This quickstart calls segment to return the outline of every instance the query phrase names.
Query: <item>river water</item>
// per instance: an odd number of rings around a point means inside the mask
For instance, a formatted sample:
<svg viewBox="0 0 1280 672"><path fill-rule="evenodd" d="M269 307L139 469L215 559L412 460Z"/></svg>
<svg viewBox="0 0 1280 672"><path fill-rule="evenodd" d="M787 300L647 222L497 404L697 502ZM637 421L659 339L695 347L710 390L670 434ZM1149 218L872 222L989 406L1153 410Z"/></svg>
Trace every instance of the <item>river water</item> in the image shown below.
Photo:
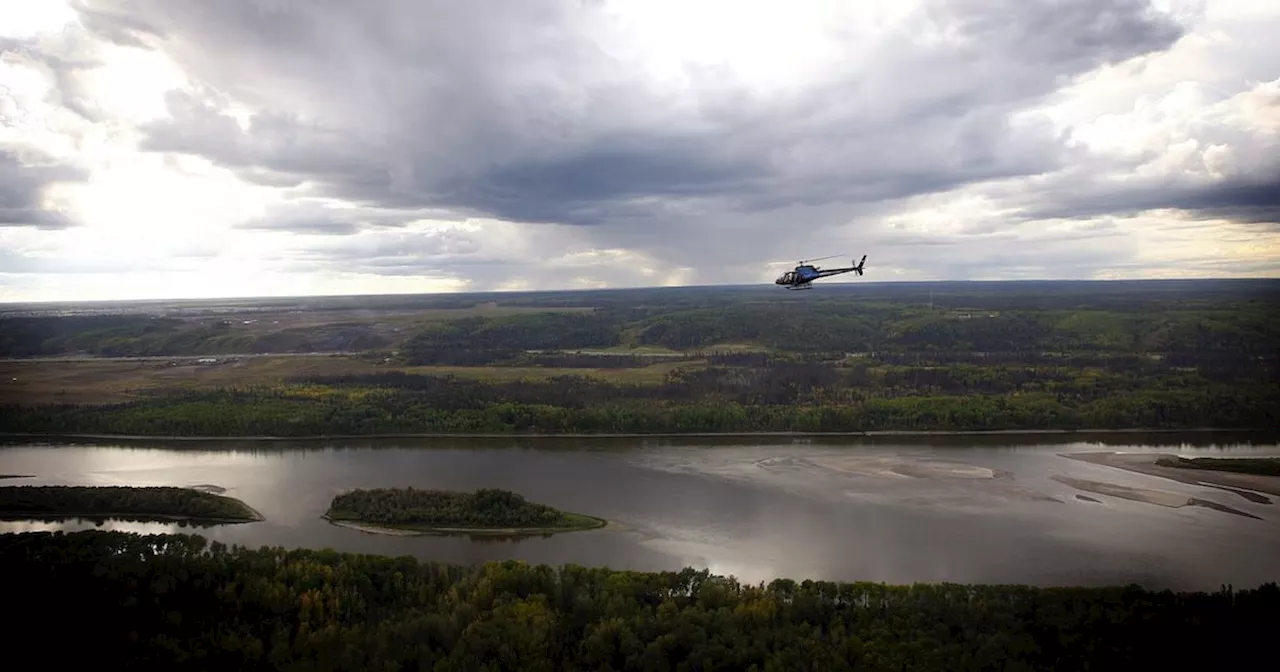
<svg viewBox="0 0 1280 672"><path fill-rule="evenodd" d="M0 532L94 528L152 532L196 532L228 544L329 548L464 563L506 559L649 570L702 567L752 583L784 577L902 583L929 581L1090 585L1136 582L1154 588L1214 590L1225 583L1244 588L1280 578L1280 496L1254 503L1235 493L1068 459L1063 453L1099 451L1149 451L1196 455L1280 455L1277 443L1251 444L1229 437L1165 435L1144 443L1113 437L978 437L826 439L482 439L281 441L10 443L0 446L0 473L33 475L0 484L219 486L264 514L265 522L200 528L124 521L0 521ZM485 486L515 490L535 502L610 519L612 528L514 540L385 536L334 526L320 518L334 494L348 487L408 487L468 490ZM1153 489L1219 502L1259 518L1190 506L1173 508L1080 491L1050 478L1055 475Z"/></svg>

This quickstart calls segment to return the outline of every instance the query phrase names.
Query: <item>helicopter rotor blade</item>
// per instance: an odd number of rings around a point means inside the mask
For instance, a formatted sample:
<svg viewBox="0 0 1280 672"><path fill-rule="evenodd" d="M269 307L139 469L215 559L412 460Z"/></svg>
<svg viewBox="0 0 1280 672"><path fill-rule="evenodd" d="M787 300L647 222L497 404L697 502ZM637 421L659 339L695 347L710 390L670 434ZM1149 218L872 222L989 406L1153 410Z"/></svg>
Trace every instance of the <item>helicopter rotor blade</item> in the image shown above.
<svg viewBox="0 0 1280 672"><path fill-rule="evenodd" d="M839 257L844 255L835 254L837 255L833 255L800 261L800 264L834 258Z"/></svg>

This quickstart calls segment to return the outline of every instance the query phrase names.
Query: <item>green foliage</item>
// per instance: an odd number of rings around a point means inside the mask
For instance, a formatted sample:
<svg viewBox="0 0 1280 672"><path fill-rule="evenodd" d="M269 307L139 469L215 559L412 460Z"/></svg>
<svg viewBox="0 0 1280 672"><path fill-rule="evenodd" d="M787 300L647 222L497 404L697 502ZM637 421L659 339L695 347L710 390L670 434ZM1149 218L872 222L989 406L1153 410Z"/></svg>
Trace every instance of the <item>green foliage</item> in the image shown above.
<svg viewBox="0 0 1280 672"><path fill-rule="evenodd" d="M664 383L640 385L568 375L537 381L486 381L396 373L299 377L287 385L174 392L110 406L0 406L0 424L12 431L159 435L280 436L393 433L533 432L537 433L1069 429L1164 428L1273 428L1280 425L1279 311L1270 284L1243 282L1164 283L1020 283L869 286L805 298L741 288L650 290L512 296L503 306L596 305L591 312L526 314L441 321L409 339L398 353L404 364L620 367L644 362L639 350L622 356L628 344L700 351L678 357ZM133 351L172 348L184 337L212 347L201 333L162 319L104 317L98 322L69 317L68 339L87 338L100 350L122 337ZM60 329L58 318L10 318L0 325L0 343L16 348ZM732 352L743 343L767 346L767 352ZM431 301L465 305L466 296ZM572 352L610 347L609 354ZM41 341L43 350L71 347Z"/></svg>
<svg viewBox="0 0 1280 672"><path fill-rule="evenodd" d="M253 512L241 502L232 498L191 489L170 487L75 486L0 486L0 514L105 515L177 517L247 521L256 519Z"/></svg>
<svg viewBox="0 0 1280 672"><path fill-rule="evenodd" d="M1196 593L1156 592L1135 587L1067 588L941 584L911 586L782 579L755 586L694 569L653 573L504 562L468 568L396 558L312 550L231 547L196 536L145 536L90 530L72 534L31 533L0 536L0 573L11 578L5 602L18 617L5 629L10 640L31 646L74 638L76 645L40 646L43 664L63 668L94 666L155 669L458 670L925 670L1246 669L1267 658L1270 636L1280 625L1280 589L1273 582L1254 589Z"/></svg>
<svg viewBox="0 0 1280 672"><path fill-rule="evenodd" d="M227 320L190 321L173 318L138 315L102 315L65 317L0 317L0 357L24 357L81 354L108 357L167 356L306 352L374 349L385 345L389 342L366 325L332 324L320 327L294 328L271 332L252 332L234 327Z"/></svg>
<svg viewBox="0 0 1280 672"><path fill-rule="evenodd" d="M15 432L198 436L298 436L415 433L654 433L778 431L811 432L1178 428L1265 429L1280 426L1280 394L1263 367L1206 375L1144 360L1107 369L1054 366L924 366L878 365L862 360L850 366L815 363L770 362L764 366L720 366L673 373L663 385L627 384L574 375L536 381L489 382L451 377L393 374L307 378L302 385L179 391L115 405L0 406L0 424Z"/></svg>
<svg viewBox="0 0 1280 672"><path fill-rule="evenodd" d="M344 520L401 526L480 529L489 528L551 528L576 526L580 521L548 506L528 502L520 494L498 489L480 489L473 493L415 489L410 487L403 489L386 488L349 491L335 496L326 515L333 520Z"/></svg>
<svg viewBox="0 0 1280 672"><path fill-rule="evenodd" d="M554 350L612 346L620 343L621 324L609 314L593 313L584 314L540 313L492 318L472 317L442 322L428 328L406 342L402 348L404 361L411 365L437 364L456 365L488 364L521 356L528 350Z"/></svg>

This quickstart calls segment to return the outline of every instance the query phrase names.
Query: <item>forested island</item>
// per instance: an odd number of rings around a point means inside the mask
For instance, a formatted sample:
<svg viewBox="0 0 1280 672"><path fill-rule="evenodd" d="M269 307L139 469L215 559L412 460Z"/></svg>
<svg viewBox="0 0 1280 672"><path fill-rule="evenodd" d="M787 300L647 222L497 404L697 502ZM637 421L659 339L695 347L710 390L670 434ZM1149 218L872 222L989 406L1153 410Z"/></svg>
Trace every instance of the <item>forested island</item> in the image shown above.
<svg viewBox="0 0 1280 672"><path fill-rule="evenodd" d="M605 520L580 514L560 511L548 506L529 502L520 494L500 489L479 489L473 493L408 488L355 489L336 495L324 517L335 523L355 525L370 531L386 530L431 533L544 534L599 528L608 524Z"/></svg>
<svg viewBox="0 0 1280 672"><path fill-rule="evenodd" d="M703 570L654 573L508 562L466 567L335 551L231 547L196 536L90 532L0 534L0 573L23 580L10 582L5 604L20 616L5 629L12 642L36 643L75 633L75 646L41 647L42 660L51 665L93 662L95 666L224 669L430 669L439 671L487 669L676 671L682 663L708 670L918 670L1249 669L1270 658L1271 636L1280 626L1280 589L1273 583L1251 589L1198 593L1156 592L1137 587L1067 588L941 584L905 586L782 579L750 586Z"/></svg>
<svg viewBox="0 0 1280 672"><path fill-rule="evenodd" d="M0 518L54 518L77 517L95 518L118 517L139 520L187 520L206 524L251 522L263 519L261 515L240 500L225 496L187 488L170 487L80 486L1 486L0 491Z"/></svg>
<svg viewBox="0 0 1280 672"><path fill-rule="evenodd" d="M1280 284L1274 281L1100 282L1096 283L908 283L833 285L805 296L751 288L698 288L365 299L358 312L325 304L287 310L265 304L237 318L145 315L13 316L0 318L0 351L19 357L76 355L85 361L23 359L0 362L0 372L14 381L0 387L0 426L17 433L152 436L326 436L396 434L632 434L784 432L899 432L1184 429L1271 430L1280 427L1280 354ZM350 349L342 355L171 360L102 360L101 356L174 356L246 350L256 353L284 346L297 355L322 346Z"/></svg>

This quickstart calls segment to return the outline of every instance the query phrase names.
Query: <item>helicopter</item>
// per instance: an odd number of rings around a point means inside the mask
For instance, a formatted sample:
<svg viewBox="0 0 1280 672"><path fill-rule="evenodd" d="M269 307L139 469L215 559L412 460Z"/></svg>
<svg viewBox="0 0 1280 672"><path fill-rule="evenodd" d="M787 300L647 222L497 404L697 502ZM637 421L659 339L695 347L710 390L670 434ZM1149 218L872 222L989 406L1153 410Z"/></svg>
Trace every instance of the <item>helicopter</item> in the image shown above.
<svg viewBox="0 0 1280 672"><path fill-rule="evenodd" d="M846 268L821 269L813 265L812 262L832 258L838 255L798 262L794 270L785 272L776 279L775 284L783 286L789 290L798 290L811 289L813 280L855 271L859 276L863 276L863 267L865 263L866 255L856 264Z"/></svg>

